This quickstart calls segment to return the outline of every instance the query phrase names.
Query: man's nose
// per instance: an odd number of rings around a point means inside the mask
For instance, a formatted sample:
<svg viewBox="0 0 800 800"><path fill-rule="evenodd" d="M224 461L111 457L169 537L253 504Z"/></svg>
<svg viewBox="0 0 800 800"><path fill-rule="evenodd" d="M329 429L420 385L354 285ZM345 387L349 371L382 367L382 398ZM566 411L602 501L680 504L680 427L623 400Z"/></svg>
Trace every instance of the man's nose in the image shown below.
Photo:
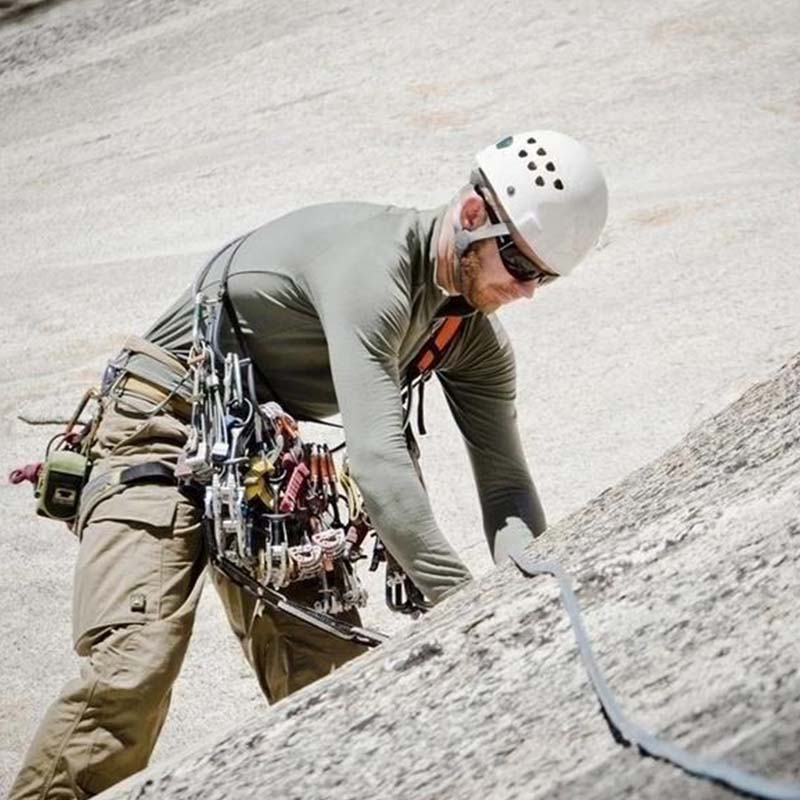
<svg viewBox="0 0 800 800"><path fill-rule="evenodd" d="M537 287L534 281L527 281L523 282L518 282L520 285L520 296L524 297L528 299L532 298L535 292Z"/></svg>

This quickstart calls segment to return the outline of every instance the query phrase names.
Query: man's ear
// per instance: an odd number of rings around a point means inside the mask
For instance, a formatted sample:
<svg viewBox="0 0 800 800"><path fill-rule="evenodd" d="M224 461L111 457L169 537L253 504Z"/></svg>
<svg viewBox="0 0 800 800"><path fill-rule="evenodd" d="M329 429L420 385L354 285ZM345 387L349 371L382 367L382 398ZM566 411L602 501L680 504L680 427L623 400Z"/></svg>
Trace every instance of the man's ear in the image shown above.
<svg viewBox="0 0 800 800"><path fill-rule="evenodd" d="M484 224L487 219L487 215L484 202L482 198L473 192L467 198L462 201L460 213L460 220L462 228L466 230L472 230Z"/></svg>

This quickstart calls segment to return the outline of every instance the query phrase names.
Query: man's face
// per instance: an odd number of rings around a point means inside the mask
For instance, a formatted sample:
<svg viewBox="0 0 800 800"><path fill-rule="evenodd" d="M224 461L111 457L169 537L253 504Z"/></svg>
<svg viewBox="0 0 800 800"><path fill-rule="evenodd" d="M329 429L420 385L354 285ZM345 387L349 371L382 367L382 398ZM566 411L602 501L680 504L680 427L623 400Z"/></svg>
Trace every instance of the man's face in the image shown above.
<svg viewBox="0 0 800 800"><path fill-rule="evenodd" d="M492 313L502 306L521 298L532 298L537 290L537 284L533 281L519 281L507 271L501 259L496 239L487 239L473 243L461 258L462 295L473 307L486 314ZM533 260L531 250L514 234L514 241L523 253Z"/></svg>
<svg viewBox="0 0 800 800"><path fill-rule="evenodd" d="M461 268L462 294L471 306L486 314L492 313L502 306L521 298L532 298L538 286L535 281L521 281L514 277L504 266L499 250L497 239L492 238L478 241L472 244L460 259ZM521 252L534 263L538 263L538 259L528 245L513 231L512 239ZM485 210L479 219L486 221ZM500 216L495 208L496 218Z"/></svg>

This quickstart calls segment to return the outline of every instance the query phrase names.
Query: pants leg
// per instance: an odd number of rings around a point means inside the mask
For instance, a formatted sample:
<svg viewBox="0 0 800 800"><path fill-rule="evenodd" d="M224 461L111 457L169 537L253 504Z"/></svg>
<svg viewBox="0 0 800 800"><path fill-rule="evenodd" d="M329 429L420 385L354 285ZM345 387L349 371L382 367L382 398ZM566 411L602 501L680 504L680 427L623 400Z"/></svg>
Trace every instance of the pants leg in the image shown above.
<svg viewBox="0 0 800 800"><path fill-rule="evenodd" d="M247 659L254 671L267 701L273 703L306 686L369 649L363 645L331 635L280 611L264 608L250 595L219 572L212 570L212 578L224 604L229 621ZM284 591L290 599L312 606L316 593L315 583L310 581L291 585ZM337 616L353 624L360 625L360 617L356 608Z"/></svg>
<svg viewBox="0 0 800 800"><path fill-rule="evenodd" d="M172 683L176 677L188 643L189 629L171 624L156 632L149 626L128 626L113 630L92 649L81 669L80 677L66 684L42 721L10 793L11 799L28 798L86 798L98 793L146 766L168 710Z"/></svg>
<svg viewBox="0 0 800 800"><path fill-rule="evenodd" d="M83 526L75 579L73 618L76 652L85 658L78 678L66 684L41 723L9 795L14 800L25 798L83 798L92 796L146 766L167 713L172 687L186 653L200 591L205 561L197 511L172 486L139 484L99 501ZM111 418L107 423L118 428L125 422ZM140 442L139 453L146 453L148 444Z"/></svg>

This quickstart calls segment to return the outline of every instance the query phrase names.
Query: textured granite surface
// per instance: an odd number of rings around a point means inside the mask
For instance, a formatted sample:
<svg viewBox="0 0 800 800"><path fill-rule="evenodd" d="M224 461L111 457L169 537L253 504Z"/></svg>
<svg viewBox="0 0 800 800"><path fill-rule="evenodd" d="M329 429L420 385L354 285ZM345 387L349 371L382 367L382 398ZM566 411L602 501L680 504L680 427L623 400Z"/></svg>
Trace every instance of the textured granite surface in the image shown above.
<svg viewBox="0 0 800 800"><path fill-rule="evenodd" d="M771 380L749 390L739 401L692 432L679 445L548 531L530 551L538 557L558 558L574 578L598 659L624 709L645 727L688 748L800 786L800 650L795 619L800 586L800 357L796 357ZM111 798L219 798L268 796L286 798L366 798L723 797L726 791L615 745L592 696L553 580L523 579L511 565L493 572L378 649L201 748L139 774L103 796Z"/></svg>
<svg viewBox="0 0 800 800"><path fill-rule="evenodd" d="M660 454L790 358L800 343L800 225L800 96L798 0L674 0L668 3L615 0L482 1L296 0L46 0L0 24L0 475L38 457L58 426L29 423L64 419L128 334L143 331L179 293L212 251L235 235L302 204L351 199L430 207L447 201L468 176L474 152L508 132L534 126L565 130L589 144L609 178L610 224L584 267L501 315L518 355L519 418L524 448L552 525ZM70 636L71 582L77 547L63 526L34 517L30 490L0 483L0 796L5 794L48 703L80 667ZM171 711L152 758L155 764L268 709L209 586L202 599L190 650L174 690ZM491 570L466 453L434 381L430 383L422 467L443 530L478 577ZM613 680L632 663L652 664L648 680L658 682L661 626L677 625L713 588L711 576L688 593L684 582L659 582L659 560L641 573L669 594L652 609L633 607L633 619L654 629L646 650L617 653L612 635L629 637L626 597L590 614L611 614L616 623L600 640ZM620 558L655 559L663 544L660 527L640 527L635 503L629 514L645 555L612 550L599 521L596 546L579 545L598 577L582 579L582 593L630 590L614 578ZM744 561L740 581L729 597L769 623L789 560L775 568ZM717 651L704 645L689 671L687 686L696 686L722 662L758 681L723 622ZM539 722L544 737L520 767L546 776L575 749L541 745L565 720ZM544 683L550 693L572 691L588 704L579 668L571 665ZM374 582L367 623L397 633L405 622L387 615ZM740 510L749 531L771 517L729 501L731 536L738 536ZM657 722L669 714L649 692L622 698ZM700 578L735 563L703 552L696 557ZM692 501L683 512L698 531L711 524L710 511ZM672 549L703 548L688 536L659 555L671 566ZM625 760L597 723L598 748ZM601 787L606 771L600 759L584 781ZM545 582L518 591L550 594ZM455 749L470 752L470 728ZM766 494L768 508L792 501ZM477 748L470 768L486 768Z"/></svg>

